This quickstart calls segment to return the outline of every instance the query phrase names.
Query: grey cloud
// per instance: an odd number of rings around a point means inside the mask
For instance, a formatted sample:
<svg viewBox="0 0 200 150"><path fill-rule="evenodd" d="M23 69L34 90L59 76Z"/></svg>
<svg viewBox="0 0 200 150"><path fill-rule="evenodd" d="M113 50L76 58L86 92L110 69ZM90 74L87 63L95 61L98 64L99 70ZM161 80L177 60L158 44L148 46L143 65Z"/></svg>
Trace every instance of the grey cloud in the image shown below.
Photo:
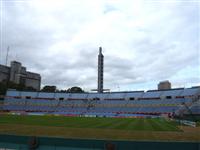
<svg viewBox="0 0 200 150"><path fill-rule="evenodd" d="M69 2L65 2L66 6L51 12L34 7L26 3L17 4L12 1L3 8L3 12L7 15L3 17L3 30L1 30L3 37L1 63L4 63L6 46L10 45L10 60L16 58L15 55L18 54L18 60L22 62L30 71L36 71L42 75L42 81L43 85L48 84L57 85L58 87L65 88L75 85L83 86L88 89L96 88L98 47L101 46L105 47L105 87L110 88L114 87L118 84L129 87L134 84L148 83L153 81L156 82L164 79L168 79L181 70L184 70L185 66L195 66L199 69L199 25L198 6L192 3L187 5L180 3L172 5L174 7L169 7L162 4L162 7L156 7L151 5L147 5L151 11L145 9L140 10L142 15L130 14L132 6L115 5L111 3L101 2L104 5L97 6L103 8L94 8L92 4L89 8L89 4L79 5L77 1L72 4ZM189 76L184 78L189 83L194 84L199 82L199 78L195 76ZM84 35L84 40L80 37L83 31L89 28L88 33ZM131 21L133 25L139 22L140 26L130 26ZM102 24L97 24L100 18ZM101 45L96 44L101 43Z"/></svg>

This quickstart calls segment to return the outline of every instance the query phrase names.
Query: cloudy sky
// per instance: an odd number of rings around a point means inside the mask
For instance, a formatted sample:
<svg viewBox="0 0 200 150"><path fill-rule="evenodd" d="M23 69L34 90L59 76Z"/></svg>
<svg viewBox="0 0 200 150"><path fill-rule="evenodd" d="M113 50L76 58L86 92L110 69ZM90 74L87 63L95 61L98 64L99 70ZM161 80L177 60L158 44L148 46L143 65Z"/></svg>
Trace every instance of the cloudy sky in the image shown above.
<svg viewBox="0 0 200 150"><path fill-rule="evenodd" d="M59 88L67 88L73 86L80 86L86 90L95 89L97 86L97 63L98 47L102 46L103 49L105 70L104 77L104 88L108 88L115 91L122 90L139 90L156 89L158 81L171 80L173 87L188 87L200 85L200 1L186 0L0 0L1 41L0 50L0 63L5 65L6 49L10 45L9 57L9 61L14 60L20 61L30 71L41 73L42 79L42 85L55 85Z"/></svg>

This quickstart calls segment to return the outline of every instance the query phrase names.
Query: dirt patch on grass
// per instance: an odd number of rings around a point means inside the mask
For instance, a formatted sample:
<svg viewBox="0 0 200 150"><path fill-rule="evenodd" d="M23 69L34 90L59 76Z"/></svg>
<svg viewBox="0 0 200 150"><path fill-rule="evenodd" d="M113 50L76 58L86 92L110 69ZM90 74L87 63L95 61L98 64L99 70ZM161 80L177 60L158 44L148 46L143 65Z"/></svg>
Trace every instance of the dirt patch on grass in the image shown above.
<svg viewBox="0 0 200 150"><path fill-rule="evenodd" d="M184 126L179 126L180 129L183 130L184 133L188 135L193 135L197 137L198 137L199 142L200 140L200 127L196 127Z"/></svg>

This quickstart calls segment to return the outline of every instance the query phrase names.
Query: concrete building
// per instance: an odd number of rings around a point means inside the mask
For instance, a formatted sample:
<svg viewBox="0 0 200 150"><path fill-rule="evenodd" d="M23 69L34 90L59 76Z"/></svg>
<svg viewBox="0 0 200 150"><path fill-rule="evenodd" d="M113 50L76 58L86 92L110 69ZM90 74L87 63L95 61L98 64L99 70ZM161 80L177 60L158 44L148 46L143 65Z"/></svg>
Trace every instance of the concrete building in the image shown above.
<svg viewBox="0 0 200 150"><path fill-rule="evenodd" d="M158 90L164 90L171 89L171 83L168 81L163 81L159 83L158 86Z"/></svg>
<svg viewBox="0 0 200 150"><path fill-rule="evenodd" d="M41 78L40 74L35 73L27 71L26 72L26 67L22 66L22 64L21 63L16 61L12 61L10 67L2 65L0 65L0 82L5 81L9 81L13 82L17 84L23 84L27 87L32 87L37 90L40 90Z"/></svg>
<svg viewBox="0 0 200 150"><path fill-rule="evenodd" d="M98 63L98 85L97 89L98 93L103 93L103 74L104 70L103 72L104 66L104 57L102 53L102 49L100 46L99 48Z"/></svg>

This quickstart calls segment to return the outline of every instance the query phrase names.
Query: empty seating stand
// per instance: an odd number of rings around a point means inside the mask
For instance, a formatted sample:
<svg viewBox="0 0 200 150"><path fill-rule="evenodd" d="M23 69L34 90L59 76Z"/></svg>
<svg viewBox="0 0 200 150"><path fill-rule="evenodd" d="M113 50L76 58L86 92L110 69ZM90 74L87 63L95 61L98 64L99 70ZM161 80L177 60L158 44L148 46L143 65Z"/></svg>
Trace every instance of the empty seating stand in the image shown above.
<svg viewBox="0 0 200 150"><path fill-rule="evenodd" d="M97 93L56 93L34 92L23 92L12 90L8 90L3 104L3 110L10 111L14 111L29 112L45 114L47 113L64 115L83 116L95 116L118 117L127 117L133 116L137 114L149 114L147 115L156 114L171 114L179 110L185 108L182 106L186 105L192 108L191 110L194 110L195 113L199 113L199 104L195 101L198 105L192 105L194 101L194 98L198 98L200 94L200 87L183 89L162 90L164 91L153 90L145 92L143 91L123 92Z"/></svg>

